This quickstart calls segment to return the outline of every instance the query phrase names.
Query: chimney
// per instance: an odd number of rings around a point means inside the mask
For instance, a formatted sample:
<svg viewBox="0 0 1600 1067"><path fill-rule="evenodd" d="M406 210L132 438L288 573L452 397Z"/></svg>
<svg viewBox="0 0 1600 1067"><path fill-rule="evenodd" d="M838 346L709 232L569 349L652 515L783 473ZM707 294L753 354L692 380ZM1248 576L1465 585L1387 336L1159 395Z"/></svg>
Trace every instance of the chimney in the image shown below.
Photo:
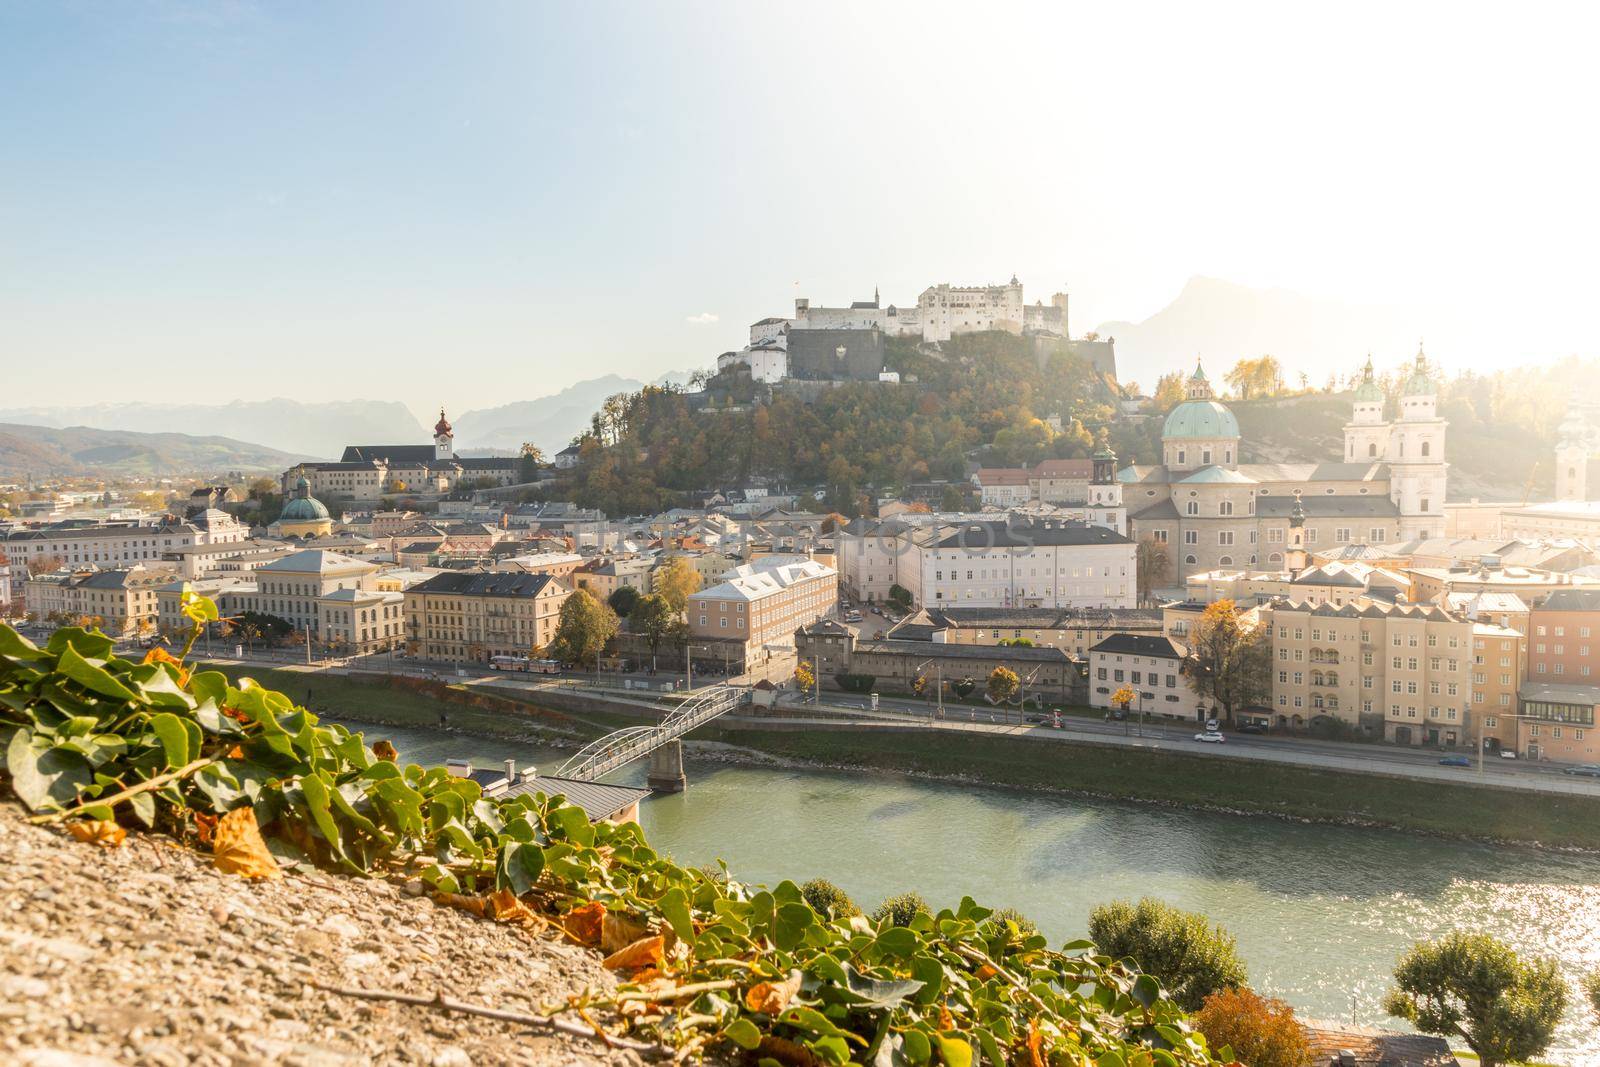
<svg viewBox="0 0 1600 1067"><path fill-rule="evenodd" d="M456 777L468 777L472 772L472 766L471 761L452 758L446 760L445 767L448 773Z"/></svg>
<svg viewBox="0 0 1600 1067"><path fill-rule="evenodd" d="M514 758L507 758L504 762L504 771L506 780L508 785L513 784L517 781L516 774L516 764Z"/></svg>

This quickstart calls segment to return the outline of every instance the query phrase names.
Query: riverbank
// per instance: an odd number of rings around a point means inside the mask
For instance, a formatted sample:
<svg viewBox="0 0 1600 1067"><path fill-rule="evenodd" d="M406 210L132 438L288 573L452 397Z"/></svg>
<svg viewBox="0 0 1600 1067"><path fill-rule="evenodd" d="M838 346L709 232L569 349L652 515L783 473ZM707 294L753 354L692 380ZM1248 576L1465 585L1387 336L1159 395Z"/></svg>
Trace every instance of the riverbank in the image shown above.
<svg viewBox="0 0 1600 1067"><path fill-rule="evenodd" d="M1600 852L1600 798L1538 794L1242 760L1224 760L1146 749L963 733L957 737L936 730L819 726L802 730L763 728L758 721L717 721L698 729L687 743L705 757L719 762L784 763L842 770L886 772L957 784L980 784L1063 795L1136 802L1194 810L1338 825L1380 827L1481 841ZM412 726L514 742L571 748L618 726L638 724L640 717L617 711L558 712L550 710L517 693L485 694L482 688L227 666L228 676L250 675L333 718L379 726Z"/></svg>

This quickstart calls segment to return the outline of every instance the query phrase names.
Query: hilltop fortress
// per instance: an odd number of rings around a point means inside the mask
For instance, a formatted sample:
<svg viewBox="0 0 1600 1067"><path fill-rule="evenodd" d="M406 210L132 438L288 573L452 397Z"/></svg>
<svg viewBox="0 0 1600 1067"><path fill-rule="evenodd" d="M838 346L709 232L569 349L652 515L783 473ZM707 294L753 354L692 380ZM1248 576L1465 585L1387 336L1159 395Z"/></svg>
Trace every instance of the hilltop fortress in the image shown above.
<svg viewBox="0 0 1600 1067"><path fill-rule="evenodd" d="M959 334L996 330L1037 338L1042 342L1060 342L1100 373L1116 378L1114 339L1071 339L1068 323L1069 296L1064 292L1053 293L1049 302L1025 302L1023 286L1014 275L1008 284L965 287L942 283L925 288L913 307L883 306L876 290L872 299L836 307L813 305L808 298L796 298L793 317L767 317L751 325L749 344L741 351L723 353L718 360L719 372L741 363L749 368L753 379L768 383L789 380L897 380L883 364L884 338L914 338L927 344L940 344Z"/></svg>

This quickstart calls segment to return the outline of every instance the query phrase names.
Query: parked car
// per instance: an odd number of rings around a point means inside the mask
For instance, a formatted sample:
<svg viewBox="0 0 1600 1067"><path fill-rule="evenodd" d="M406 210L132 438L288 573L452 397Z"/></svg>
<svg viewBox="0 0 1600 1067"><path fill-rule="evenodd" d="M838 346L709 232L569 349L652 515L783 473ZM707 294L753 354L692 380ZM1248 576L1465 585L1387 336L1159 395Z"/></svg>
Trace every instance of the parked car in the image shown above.
<svg viewBox="0 0 1600 1067"><path fill-rule="evenodd" d="M1563 773L1570 776L1580 776L1600 778L1600 765L1590 764L1583 764L1564 768Z"/></svg>
<svg viewBox="0 0 1600 1067"><path fill-rule="evenodd" d="M1217 732L1219 729L1219 720L1214 718L1207 720L1205 727L1206 732Z"/></svg>
<svg viewBox="0 0 1600 1067"><path fill-rule="evenodd" d="M1238 732L1244 734L1256 734L1263 735L1268 733L1268 728L1266 724L1258 722L1248 722L1241 724L1238 728Z"/></svg>
<svg viewBox="0 0 1600 1067"><path fill-rule="evenodd" d="M1518 758L1516 753L1512 750L1502 749L1499 753L1499 758L1504 759L1515 760Z"/></svg>
<svg viewBox="0 0 1600 1067"><path fill-rule="evenodd" d="M1469 757L1462 755L1450 755L1442 758L1438 761L1440 765L1455 767L1471 767L1472 762Z"/></svg>
<svg viewBox="0 0 1600 1067"><path fill-rule="evenodd" d="M1207 731L1194 735L1195 742L1219 744L1225 743L1226 739L1224 735L1219 732Z"/></svg>

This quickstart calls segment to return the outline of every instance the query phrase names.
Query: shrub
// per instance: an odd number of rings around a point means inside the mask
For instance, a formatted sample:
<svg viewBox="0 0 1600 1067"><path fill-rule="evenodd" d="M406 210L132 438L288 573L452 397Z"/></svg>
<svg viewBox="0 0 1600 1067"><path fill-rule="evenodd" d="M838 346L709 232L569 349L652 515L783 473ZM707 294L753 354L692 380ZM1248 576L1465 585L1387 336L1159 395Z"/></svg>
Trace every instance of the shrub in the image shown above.
<svg viewBox="0 0 1600 1067"><path fill-rule="evenodd" d="M1206 997L1222 989L1246 984L1246 968L1237 955L1235 939L1220 928L1210 924L1204 915L1186 912L1154 899L1145 897L1136 906L1120 900L1093 909L1089 923L1089 935L1102 952L1114 958L1131 958L1140 970L1156 978L1179 1005L1190 1011L1199 1009Z"/></svg>
<svg viewBox="0 0 1600 1067"><path fill-rule="evenodd" d="M1025 939L1039 934L1039 929L1033 921L1016 909L1007 907L996 910L991 917L991 921L1002 926L1009 922L1013 923L1017 926L1019 934Z"/></svg>
<svg viewBox="0 0 1600 1067"><path fill-rule="evenodd" d="M860 909L845 892L832 882L822 878L815 878L801 886L801 893L806 902L820 914L830 918L844 918L861 914Z"/></svg>
<svg viewBox="0 0 1600 1067"><path fill-rule="evenodd" d="M920 894L913 891L899 894L885 899L872 914L871 919L874 924L881 924L887 919L894 927L907 927L918 914L932 914L931 906Z"/></svg>
<svg viewBox="0 0 1600 1067"><path fill-rule="evenodd" d="M1309 1067L1312 1055L1306 1032L1295 1018L1292 1007L1282 1000L1263 997L1247 988L1230 988L1211 994L1190 1021L1205 1035L1211 1050L1231 1049L1234 1059L1254 1067Z"/></svg>
<svg viewBox="0 0 1600 1067"><path fill-rule="evenodd" d="M840 673L835 676L836 685L844 691L863 694L871 692L875 685L877 680L874 675L866 674Z"/></svg>

